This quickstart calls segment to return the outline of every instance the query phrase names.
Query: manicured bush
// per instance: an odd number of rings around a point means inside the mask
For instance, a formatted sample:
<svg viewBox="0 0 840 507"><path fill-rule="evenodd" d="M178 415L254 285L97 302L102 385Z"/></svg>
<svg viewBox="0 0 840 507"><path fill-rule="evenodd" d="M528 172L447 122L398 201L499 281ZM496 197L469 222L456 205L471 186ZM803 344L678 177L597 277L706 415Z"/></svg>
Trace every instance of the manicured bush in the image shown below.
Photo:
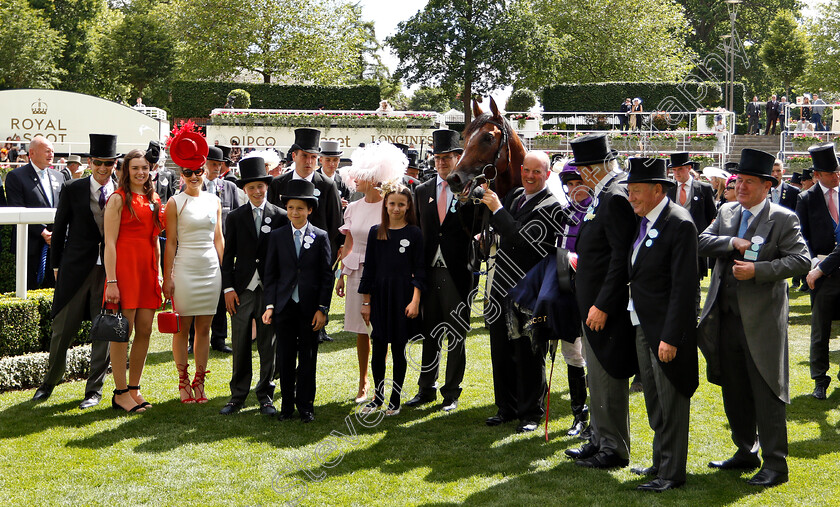
<svg viewBox="0 0 840 507"><path fill-rule="evenodd" d="M528 89L523 88L513 91L506 104L505 109L508 111L529 111L536 103L536 96L534 92Z"/></svg>
<svg viewBox="0 0 840 507"><path fill-rule="evenodd" d="M0 298L0 357L19 355L40 350L41 345L39 325L40 321L39 314L39 301L32 299L21 299L13 297Z"/></svg>
<svg viewBox="0 0 840 507"><path fill-rule="evenodd" d="M240 89L234 89L228 94L227 99L227 103L231 104L233 108L241 109L245 109L250 108L251 100L250 92L249 94L246 90Z"/></svg>
<svg viewBox="0 0 840 507"><path fill-rule="evenodd" d="M17 356L0 358L0 392L15 389L25 389L39 385L47 372L49 355L46 351ZM64 380L83 378L88 377L90 366L90 345L83 345L68 350L65 376Z"/></svg>
<svg viewBox="0 0 840 507"><path fill-rule="evenodd" d="M231 90L240 89L250 94L251 103L250 107L258 109L346 109L375 110L378 106L380 98L380 87L370 85L348 86L325 86L283 85L259 83L249 83L182 81L175 81L172 85L172 101L170 105L170 117L182 118L208 117L212 109L223 107Z"/></svg>

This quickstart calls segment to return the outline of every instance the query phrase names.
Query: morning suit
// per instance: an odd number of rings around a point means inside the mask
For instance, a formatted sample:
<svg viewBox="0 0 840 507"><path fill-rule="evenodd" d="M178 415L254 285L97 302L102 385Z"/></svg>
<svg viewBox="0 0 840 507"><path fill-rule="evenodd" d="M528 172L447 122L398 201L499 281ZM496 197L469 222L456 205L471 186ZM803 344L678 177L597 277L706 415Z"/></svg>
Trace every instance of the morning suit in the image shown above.
<svg viewBox="0 0 840 507"><path fill-rule="evenodd" d="M51 312L52 316L49 367L42 384L54 386L62 380L65 372L67 351L83 320L89 320L101 310L106 277L104 266L104 208L99 207L99 192L99 185L89 176L66 183L59 197L52 238L50 271L58 268L58 274ZM87 382L85 399L95 392L101 394L103 382L109 365L109 342L94 340L91 345L90 371Z"/></svg>
<svg viewBox="0 0 840 507"><path fill-rule="evenodd" d="M778 101L772 99L767 101L765 109L766 109L766 117L767 123L764 134L767 135L771 132L771 124L772 126L772 133L775 134L776 125L778 118Z"/></svg>
<svg viewBox="0 0 840 507"><path fill-rule="evenodd" d="M751 134L758 134L760 128L759 124L761 111L761 102L749 102L747 106L747 113L749 126L748 133Z"/></svg>
<svg viewBox="0 0 840 507"><path fill-rule="evenodd" d="M162 205L165 205L169 198L176 194L178 187L179 178L173 171L160 167L153 179L156 191L160 197Z"/></svg>
<svg viewBox="0 0 840 507"><path fill-rule="evenodd" d="M235 183L222 178L216 178L211 186L208 181L204 181L202 189L217 196L221 200L222 212L221 210L222 232L224 235L226 231L227 218L230 212L238 208L240 204L238 189ZM224 299L224 294L221 292L219 303L211 325L211 347L218 348L224 347L227 336L227 314Z"/></svg>
<svg viewBox="0 0 840 507"><path fill-rule="evenodd" d="M735 458L751 460L756 441L760 441L765 468L782 473L787 473L786 457L788 450L784 404L789 403L788 309L788 290L786 279L807 273L809 266L807 247L801 234L797 216L785 208L771 203L767 200L749 225L743 237L752 243L751 252L758 248L754 278L738 281L731 272L735 261L745 257L731 247L731 239L737 236L742 218L742 205L728 202L721 207L716 219L699 237L700 254L717 258L698 330L698 344L706 359L708 381L721 386L725 411L731 428L732 439L737 448Z"/></svg>
<svg viewBox="0 0 840 507"><path fill-rule="evenodd" d="M715 217L717 212L716 204L712 187L707 183L698 181L692 178L687 182L686 203L683 205L689 212L697 230L701 232L705 230ZM698 268L699 278L702 279L706 276L708 269L708 264L705 257L698 257ZM667 195L673 203L680 205L678 196L681 183L677 182L677 185L668 190Z"/></svg>
<svg viewBox="0 0 840 507"><path fill-rule="evenodd" d="M45 189L34 166L30 162L7 173L5 184L6 189L7 205L11 207L44 208L55 208L58 203L60 191L65 180L63 175L58 171L46 168L46 176L49 181L49 188ZM51 263L46 243L41 234L44 229L54 230L52 225L40 224L31 224L28 229L27 257L28 261L27 288L31 290L39 288L37 279L44 252L46 256L43 281L39 287L53 287L55 282L53 273L49 268ZM14 248L15 236L13 236L12 243Z"/></svg>
<svg viewBox="0 0 840 507"><path fill-rule="evenodd" d="M260 360L260 373L255 393L260 404L272 403L275 387L272 381L275 367L276 344L274 330L262 322L261 317L265 307L264 298L265 265L270 233L289 223L284 210L266 201L259 215L260 219L258 227L253 205L249 202L231 211L226 220L225 245L221 268L223 294L233 290L240 301L235 313L231 315L233 362L230 385L232 401L240 403L244 402L249 392L252 378L251 339L251 320L255 319L257 328L257 348Z"/></svg>
<svg viewBox="0 0 840 507"><path fill-rule="evenodd" d="M547 255L554 255L557 233L557 219L561 214L559 202L546 187L525 200L525 191L520 186L506 195L501 208L491 215L490 222L499 239L497 250L488 274L489 301L485 303L485 320L490 336L490 347L495 399L499 415L506 419L516 418L524 422L538 422L544 415L543 402L546 390L545 369L546 343L532 339L526 332L520 332L525 319L513 306L513 299L508 293L525 275L529 270Z"/></svg>
<svg viewBox="0 0 840 507"><path fill-rule="evenodd" d="M309 217L309 222L316 227L326 232L330 241L331 253L331 259L335 259L340 241L343 241L343 235L338 231L343 222L343 215L339 193L336 183L315 170L310 180L315 186L315 195L318 199L318 205ZM269 186L268 193L268 201L280 207L284 207L281 201L281 196L286 193L288 182L292 180L296 173L292 170L275 178Z"/></svg>
<svg viewBox="0 0 840 507"><path fill-rule="evenodd" d="M577 302L583 325L590 394L591 425L593 430L592 443L604 451L610 451L625 459L629 459L630 446L629 419L629 378L638 372L634 330L627 311L628 297L628 268L627 259L636 229L636 216L627 198L627 190L618 183L613 172L596 187L596 194L579 230L576 245L578 260L575 282ZM596 332L584 324L593 305L608 315L604 329Z"/></svg>
<svg viewBox="0 0 840 507"><path fill-rule="evenodd" d="M696 259L697 255L697 232L688 211L666 198L664 207L655 221L646 228L646 234L629 256L629 284L632 303L631 320L636 327L636 349L650 427L654 431L653 452L653 467L658 468L658 476L663 479L684 482L688 448L689 418L690 399L698 385L698 363L696 337L696 313L692 311L698 280ZM676 358L667 363L660 362L658 354L660 340L677 348Z"/></svg>
<svg viewBox="0 0 840 507"><path fill-rule="evenodd" d="M291 415L296 406L300 413L312 413L314 407L318 333L312 330L312 320L319 307L328 308L331 300L334 278L330 263L331 255L327 233L308 222L303 231L299 256L297 252L291 223L270 233L265 268L265 305L274 307L273 320L277 338L276 366L279 370L282 402L280 414ZM293 300L296 286L298 290L298 303ZM297 358L298 362L297 373L295 366Z"/></svg>
<svg viewBox="0 0 840 507"><path fill-rule="evenodd" d="M795 211L800 191L799 189L785 182L782 182L779 187L770 188L769 196L772 203L778 204L792 211Z"/></svg>
<svg viewBox="0 0 840 507"><path fill-rule="evenodd" d="M829 341L831 337L831 323L837 314L837 308L840 303L840 276L834 274L819 279L810 295L812 308L811 317L810 373L816 384L828 387L831 378L827 375L829 365ZM822 183L817 182L808 190L800 193L796 209L796 213L801 224L801 233L807 245L812 265L816 263L818 258L832 253L838 243L835 231L839 227L833 220L828 209L828 204Z"/></svg>
<svg viewBox="0 0 840 507"><path fill-rule="evenodd" d="M456 198L451 195L446 205L446 213L442 224L438 212L439 186L439 175L415 188L415 209L423 236L424 262L428 290L423 291L421 302L423 331L422 366L418 382L420 396L429 399L435 399L441 353L444 337L448 339L445 381L440 390L445 400L455 400L459 398L466 365L465 352L465 341L470 319L469 295L477 285L477 281L468 265L476 207L473 203L467 203L452 211L452 204Z"/></svg>
<svg viewBox="0 0 840 507"><path fill-rule="evenodd" d="M340 173L337 170L332 177L333 182L336 184L340 199L349 200L351 194L350 190L347 185L344 181ZM317 172L323 176L323 169L318 167ZM328 179L330 178L324 176Z"/></svg>

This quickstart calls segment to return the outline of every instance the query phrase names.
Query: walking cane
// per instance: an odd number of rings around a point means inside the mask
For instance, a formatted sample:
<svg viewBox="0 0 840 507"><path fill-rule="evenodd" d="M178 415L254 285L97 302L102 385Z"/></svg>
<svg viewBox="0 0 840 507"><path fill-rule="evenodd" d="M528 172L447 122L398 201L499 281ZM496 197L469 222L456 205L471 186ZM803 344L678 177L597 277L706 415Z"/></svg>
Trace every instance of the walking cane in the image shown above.
<svg viewBox="0 0 840 507"><path fill-rule="evenodd" d="M549 350L551 357L552 366L551 367L549 381L548 385L547 402L546 410L545 433L545 437L547 443L549 441L548 434L548 426L550 403L551 383L553 376L553 372L557 348L558 344L558 340L552 340L550 343Z"/></svg>

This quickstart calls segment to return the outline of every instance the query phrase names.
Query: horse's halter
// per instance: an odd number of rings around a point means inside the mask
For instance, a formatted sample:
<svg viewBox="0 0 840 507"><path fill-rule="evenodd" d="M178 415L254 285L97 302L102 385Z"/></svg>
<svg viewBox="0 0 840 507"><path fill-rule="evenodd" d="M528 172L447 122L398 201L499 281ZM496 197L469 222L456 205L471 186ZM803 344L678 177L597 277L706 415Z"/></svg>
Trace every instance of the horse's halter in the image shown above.
<svg viewBox="0 0 840 507"><path fill-rule="evenodd" d="M470 196L473 189L485 183L490 184L495 180L498 174L497 165L502 155L503 148L507 147L507 157L509 167L510 165L510 157L509 136L502 119L502 123L490 120L485 123L498 127L501 132L501 139L494 156L492 163L487 163L482 169L481 173L473 178L464 194ZM492 177L490 176L489 171L492 171Z"/></svg>

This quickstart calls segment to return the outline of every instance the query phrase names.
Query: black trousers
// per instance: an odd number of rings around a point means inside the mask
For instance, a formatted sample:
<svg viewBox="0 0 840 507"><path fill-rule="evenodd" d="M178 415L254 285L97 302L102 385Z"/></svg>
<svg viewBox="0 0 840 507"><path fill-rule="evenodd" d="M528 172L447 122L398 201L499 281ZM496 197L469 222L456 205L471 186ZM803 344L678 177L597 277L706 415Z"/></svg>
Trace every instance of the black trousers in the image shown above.
<svg viewBox="0 0 840 507"><path fill-rule="evenodd" d="M302 315L299 303L289 301L280 313L273 316L277 338L277 349L276 366L279 370L281 396L282 400L281 413L290 414L297 408L300 413L313 412L316 389L316 373L318 344L318 333L312 330L312 315Z"/></svg>
<svg viewBox="0 0 840 507"><path fill-rule="evenodd" d="M740 317L721 308L721 382L724 407L730 426L732 439L737 448L735 457L746 458L757 452L757 444L759 442L764 462L762 467L779 472L788 472L787 460L788 450L785 403L776 396L762 377L751 356L744 332L743 324Z"/></svg>
<svg viewBox="0 0 840 507"><path fill-rule="evenodd" d="M829 367L829 343L831 336L831 330L832 318L840 301L840 276L824 277L824 280L817 290L811 293L812 312L811 317L810 372L816 384L827 386L830 382L830 378L827 374Z"/></svg>
<svg viewBox="0 0 840 507"><path fill-rule="evenodd" d="M247 290L238 295L240 303L235 314L231 316L233 358L232 363L232 375L230 383L231 395L231 401L244 402L249 393L252 379L252 352L251 325L252 319L256 319L257 325L257 348L260 360L259 379L255 389L256 396L260 404L272 402L276 385L272 381L275 368L276 346L274 329L269 325L263 324L261 318L264 309L263 290L260 286L253 291Z"/></svg>
<svg viewBox="0 0 840 507"><path fill-rule="evenodd" d="M405 354L406 343L402 341L391 344L391 352L393 364L392 379L392 389L389 404L389 408L396 409L400 407L401 403L401 395L406 373L407 365ZM385 380L387 353L389 344L383 340L372 340L372 346L371 367L374 380L375 390L375 401L377 405L381 405L384 401L384 392L386 385L386 378Z"/></svg>

